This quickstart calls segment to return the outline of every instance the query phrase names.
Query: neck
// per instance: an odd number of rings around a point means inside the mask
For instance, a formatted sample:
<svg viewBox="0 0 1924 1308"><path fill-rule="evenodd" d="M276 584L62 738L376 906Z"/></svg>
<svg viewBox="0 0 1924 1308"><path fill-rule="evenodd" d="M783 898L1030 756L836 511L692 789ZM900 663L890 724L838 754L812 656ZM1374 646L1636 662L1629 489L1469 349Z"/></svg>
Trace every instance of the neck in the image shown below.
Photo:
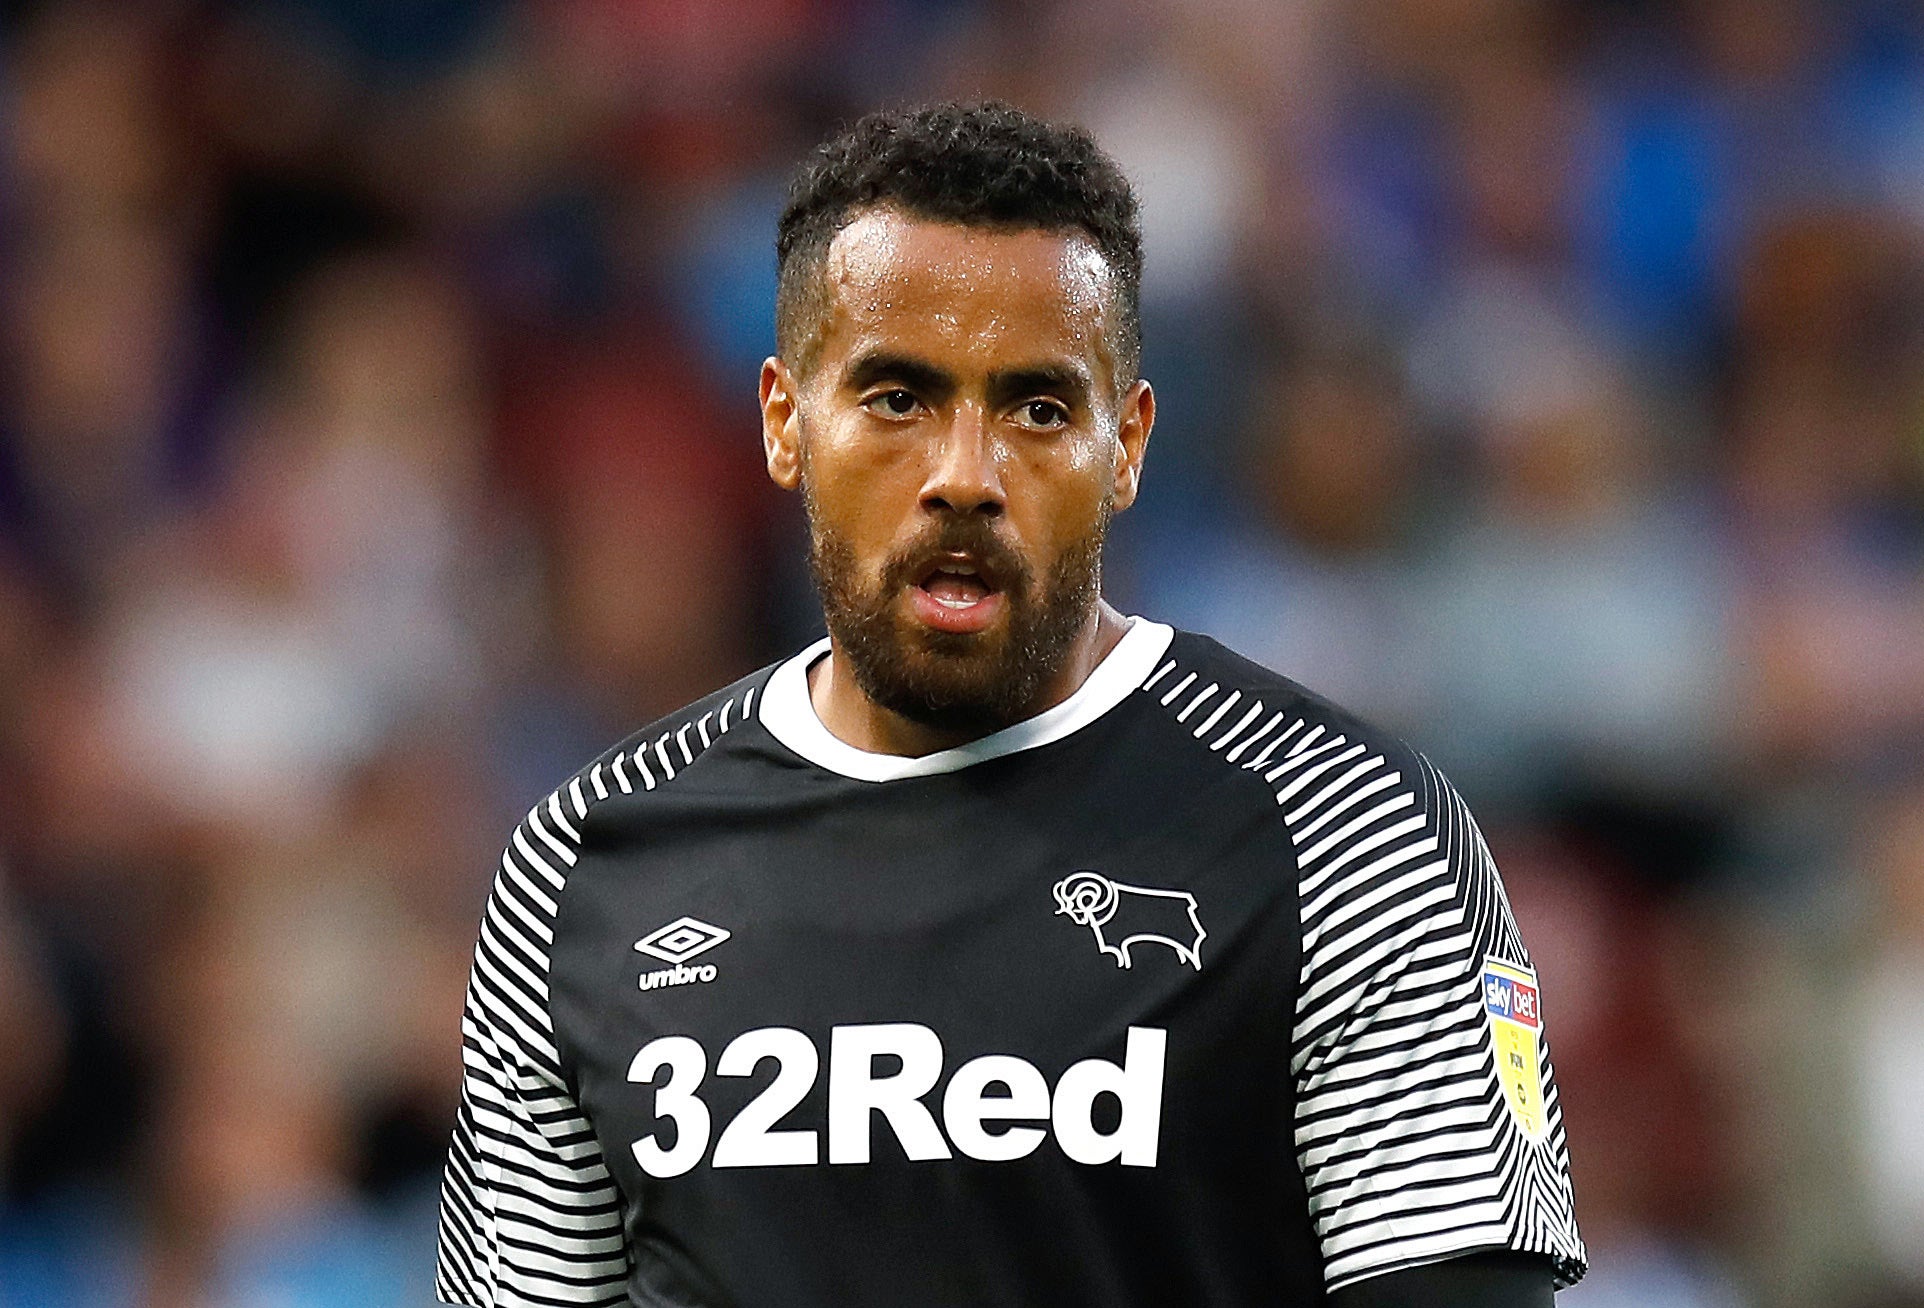
<svg viewBox="0 0 1924 1308"><path fill-rule="evenodd" d="M862 691L839 644L832 642L830 658L818 662L809 674L810 697L817 716L828 731L843 742L866 752L918 757L962 745L992 733L992 729L961 731L937 728L913 720L875 703ZM1105 601L1099 600L1073 642L1062 666L1023 715L1025 719L1049 710L1074 694L1121 639L1128 626L1127 619Z"/></svg>

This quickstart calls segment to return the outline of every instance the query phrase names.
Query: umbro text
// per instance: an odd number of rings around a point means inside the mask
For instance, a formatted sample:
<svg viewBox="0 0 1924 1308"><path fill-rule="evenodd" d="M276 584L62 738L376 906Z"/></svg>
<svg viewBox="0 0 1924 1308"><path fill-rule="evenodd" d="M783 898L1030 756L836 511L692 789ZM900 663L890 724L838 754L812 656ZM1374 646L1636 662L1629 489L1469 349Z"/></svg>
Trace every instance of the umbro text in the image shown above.
<svg viewBox="0 0 1924 1308"><path fill-rule="evenodd" d="M688 966L678 964L670 968L640 973L639 986L641 990L650 990L665 986L677 986L698 983L712 982L718 973L716 967L711 964Z"/></svg>

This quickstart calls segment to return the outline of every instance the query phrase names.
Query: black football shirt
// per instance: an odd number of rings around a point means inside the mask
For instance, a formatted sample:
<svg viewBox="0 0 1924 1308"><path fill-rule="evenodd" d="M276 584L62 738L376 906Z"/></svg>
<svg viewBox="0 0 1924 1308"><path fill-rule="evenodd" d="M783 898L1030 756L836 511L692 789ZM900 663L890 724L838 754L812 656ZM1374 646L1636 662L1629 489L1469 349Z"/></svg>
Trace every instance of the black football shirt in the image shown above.
<svg viewBox="0 0 1924 1308"><path fill-rule="evenodd" d="M485 911L464 1020L464 1087L443 1189L438 1291L457 1305L621 1304L756 1308L880 1305L1318 1305L1335 1286L1476 1250L1511 1249L1546 1255L1564 1285L1584 1268L1537 980L1486 849L1462 802L1422 756L1208 639L1139 619L1074 696L1041 715L959 748L916 759L867 753L835 739L813 713L805 677L826 641L655 724L587 767L532 810L511 836Z"/></svg>

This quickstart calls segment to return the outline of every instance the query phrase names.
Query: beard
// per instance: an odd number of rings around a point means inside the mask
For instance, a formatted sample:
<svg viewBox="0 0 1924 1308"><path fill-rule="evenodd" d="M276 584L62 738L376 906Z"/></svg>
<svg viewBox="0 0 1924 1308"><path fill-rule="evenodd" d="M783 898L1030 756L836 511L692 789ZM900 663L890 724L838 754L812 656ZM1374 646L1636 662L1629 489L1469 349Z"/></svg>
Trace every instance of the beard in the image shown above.
<svg viewBox="0 0 1924 1308"><path fill-rule="evenodd" d="M857 684L872 702L923 726L949 732L984 734L1030 717L1046 687L1063 668L1073 642L1088 621L1099 596L1102 547L1113 508L1106 498L1090 533L1072 544L1039 582L1026 561L1007 547L984 518L952 516L941 520L885 562L874 585L864 586L854 551L845 538L823 523L804 484L811 533L810 570L821 600L827 628L847 658ZM902 591L933 554L951 551L973 552L999 580L1008 616L998 628L978 633L953 633L929 629L900 615Z"/></svg>

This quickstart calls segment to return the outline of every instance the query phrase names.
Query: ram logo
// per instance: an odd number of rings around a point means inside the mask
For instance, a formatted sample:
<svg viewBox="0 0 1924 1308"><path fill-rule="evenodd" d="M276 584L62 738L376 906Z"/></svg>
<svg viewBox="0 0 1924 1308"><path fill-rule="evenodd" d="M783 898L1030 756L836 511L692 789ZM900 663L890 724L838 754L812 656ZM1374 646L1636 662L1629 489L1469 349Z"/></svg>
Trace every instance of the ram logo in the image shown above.
<svg viewBox="0 0 1924 1308"><path fill-rule="evenodd" d="M1091 929L1100 952L1113 956L1121 969L1133 966L1129 947L1140 942L1162 943L1172 949L1179 960L1200 971L1200 947L1207 934L1198 917L1196 899L1189 891L1146 888L1117 883L1093 871L1079 870L1054 885L1057 913Z"/></svg>

